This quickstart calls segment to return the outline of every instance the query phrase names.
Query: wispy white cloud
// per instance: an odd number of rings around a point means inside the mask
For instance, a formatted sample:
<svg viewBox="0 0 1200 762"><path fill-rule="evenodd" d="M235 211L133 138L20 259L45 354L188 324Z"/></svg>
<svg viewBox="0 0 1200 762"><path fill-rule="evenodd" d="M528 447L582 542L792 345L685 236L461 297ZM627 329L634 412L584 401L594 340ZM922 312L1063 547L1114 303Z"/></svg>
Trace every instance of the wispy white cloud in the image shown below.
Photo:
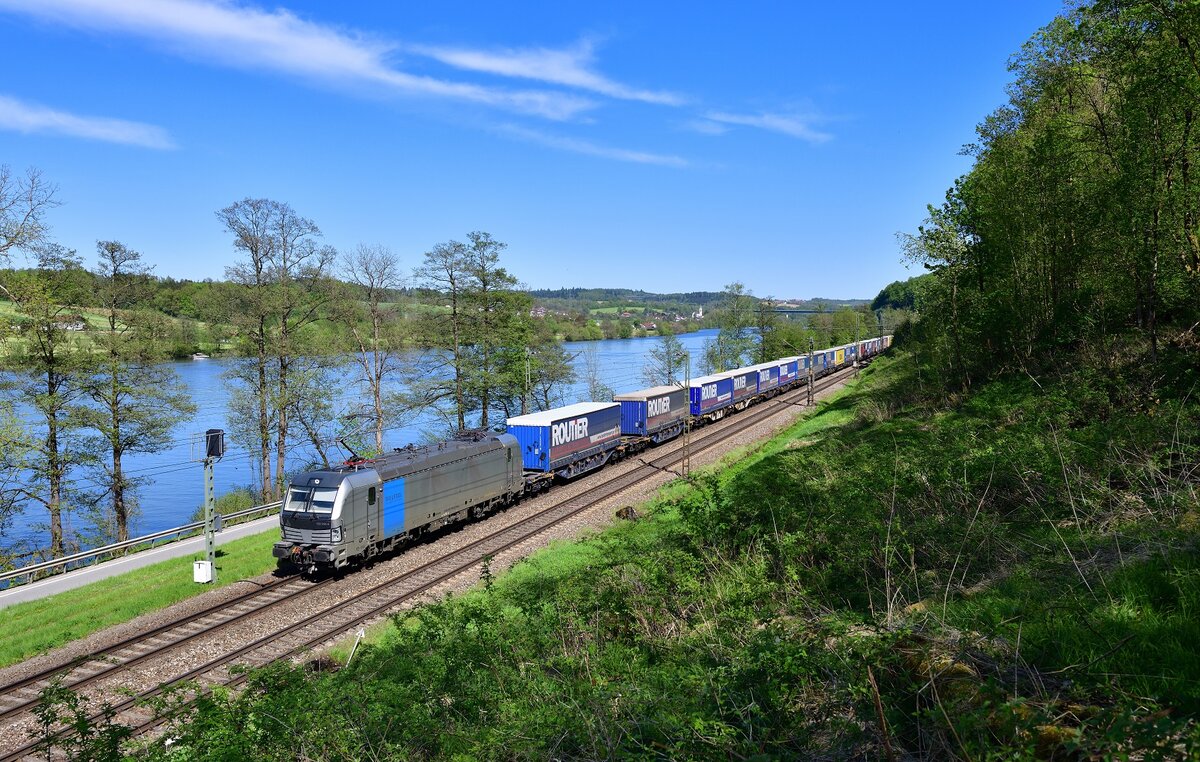
<svg viewBox="0 0 1200 762"><path fill-rule="evenodd" d="M753 127L786 135L813 143L823 143L832 139L832 135L813 128L812 123L816 119L806 116L768 113L748 114L738 114L726 112L708 112L704 116L708 122L720 125L732 125Z"/></svg>
<svg viewBox="0 0 1200 762"><path fill-rule="evenodd" d="M619 161L681 168L689 166L689 162L681 157L605 146L588 141L551 134L514 125L509 124L498 127L499 132L508 136L560 150Z"/></svg>
<svg viewBox="0 0 1200 762"><path fill-rule="evenodd" d="M573 47L565 49L532 48L524 49L495 49L491 50L430 46L411 46L405 49L432 58L455 68L507 77L527 79L584 90L617 99L630 100L672 106L683 105L684 97L674 93L633 88L610 79L594 71L595 57L593 44L589 41L583 41Z"/></svg>
<svg viewBox="0 0 1200 762"><path fill-rule="evenodd" d="M591 100L575 95L551 91L510 90L411 74L394 67L389 61L397 46L360 34L305 20L284 9L269 10L214 0L40 0L0 0L0 9L79 29L139 35L172 50L216 63L248 69L263 69L319 81L383 87L386 91L467 101L557 120L569 119L595 105Z"/></svg>
<svg viewBox="0 0 1200 762"><path fill-rule="evenodd" d="M112 118L78 115L0 95L0 129L29 133L50 133L161 150L174 149L175 145L164 128L149 124Z"/></svg>
<svg viewBox="0 0 1200 762"><path fill-rule="evenodd" d="M728 125L704 119L696 119L688 121L684 125L685 128L691 131L707 135L723 135L730 131L732 127Z"/></svg>

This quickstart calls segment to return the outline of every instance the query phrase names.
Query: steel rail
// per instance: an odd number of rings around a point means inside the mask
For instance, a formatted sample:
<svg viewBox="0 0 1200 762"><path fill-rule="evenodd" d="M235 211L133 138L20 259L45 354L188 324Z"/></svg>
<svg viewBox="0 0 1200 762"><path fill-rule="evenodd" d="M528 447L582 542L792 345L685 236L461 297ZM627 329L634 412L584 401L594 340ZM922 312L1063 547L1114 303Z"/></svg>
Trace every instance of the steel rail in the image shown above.
<svg viewBox="0 0 1200 762"><path fill-rule="evenodd" d="M46 669L0 688L0 705L14 697L18 701L8 706L0 706L0 720L5 720L28 710L40 700L40 689L81 669L102 661L101 670L63 681L64 688L76 689L89 685L122 670L130 668L190 641L277 606L313 592L334 581L332 577L311 584L296 575L278 580L202 610L124 639L110 646L76 658L67 663ZM270 598L265 604L219 619L208 626L157 645L152 650L123 657L119 653L146 642L203 620L229 612L236 607L263 597ZM18 696L19 692L27 693L34 690L39 691L30 698ZM285 590L284 586L297 582L295 593Z"/></svg>

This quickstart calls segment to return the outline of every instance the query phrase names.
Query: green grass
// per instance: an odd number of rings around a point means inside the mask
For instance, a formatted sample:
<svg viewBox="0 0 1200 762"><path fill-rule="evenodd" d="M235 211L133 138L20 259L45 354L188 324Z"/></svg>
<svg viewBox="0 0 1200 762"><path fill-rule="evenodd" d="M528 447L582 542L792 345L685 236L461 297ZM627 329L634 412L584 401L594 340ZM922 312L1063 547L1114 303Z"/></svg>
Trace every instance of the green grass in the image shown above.
<svg viewBox="0 0 1200 762"><path fill-rule="evenodd" d="M32 657L115 624L121 623L213 589L211 585L196 584L192 580L192 562L203 556L188 556L162 562L38 600L20 603L0 609L0 666L6 666ZM277 532L271 531L238 539L218 546L217 569L217 588L272 570L276 564L269 550L277 538Z"/></svg>
<svg viewBox="0 0 1200 762"><path fill-rule="evenodd" d="M1157 697L1190 714L1200 713L1200 656L1196 653L1200 637L1200 557L1193 553L1177 553L1131 560L1107 574L1089 579L1094 589L1088 590L1079 576L1038 574L1023 570L984 593L950 602L945 621L955 626L994 634L1015 643L1021 637L1025 658L1093 686L1119 685L1134 695Z"/></svg>
<svg viewBox="0 0 1200 762"><path fill-rule="evenodd" d="M632 314L644 314L647 308L643 306L610 306L606 307L593 308L589 311L593 314L603 315L611 317L618 316L624 312L628 312Z"/></svg>

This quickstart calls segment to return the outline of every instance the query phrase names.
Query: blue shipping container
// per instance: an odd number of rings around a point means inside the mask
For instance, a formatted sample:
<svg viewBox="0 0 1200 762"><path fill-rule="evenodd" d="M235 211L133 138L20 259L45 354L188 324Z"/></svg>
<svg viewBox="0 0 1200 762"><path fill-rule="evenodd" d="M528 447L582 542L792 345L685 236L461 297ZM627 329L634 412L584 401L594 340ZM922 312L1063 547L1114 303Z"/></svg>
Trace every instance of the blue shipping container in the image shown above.
<svg viewBox="0 0 1200 762"><path fill-rule="evenodd" d="M677 386L658 386L647 389L613 396L613 400L621 405L621 434L628 436L647 436L674 425L687 416L687 390Z"/></svg>
<svg viewBox="0 0 1200 762"><path fill-rule="evenodd" d="M777 388L780 384L780 366L778 362L773 362L754 366L757 373L757 392L762 393Z"/></svg>
<svg viewBox="0 0 1200 762"><path fill-rule="evenodd" d="M779 360L779 386L785 386L791 384L797 380L799 372L799 358L792 357Z"/></svg>
<svg viewBox="0 0 1200 762"><path fill-rule="evenodd" d="M734 401L740 401L758 393L758 371L753 368L741 368L729 371L725 375L732 379L732 386Z"/></svg>
<svg viewBox="0 0 1200 762"><path fill-rule="evenodd" d="M621 407L619 403L583 402L568 406L511 418L507 422L507 432L516 438L521 449L524 469L547 472L557 470L573 462L618 446L620 442Z"/></svg>
<svg viewBox="0 0 1200 762"><path fill-rule="evenodd" d="M703 415L719 410L733 403L733 396L732 379L724 374L715 374L690 380L689 397L692 415Z"/></svg>

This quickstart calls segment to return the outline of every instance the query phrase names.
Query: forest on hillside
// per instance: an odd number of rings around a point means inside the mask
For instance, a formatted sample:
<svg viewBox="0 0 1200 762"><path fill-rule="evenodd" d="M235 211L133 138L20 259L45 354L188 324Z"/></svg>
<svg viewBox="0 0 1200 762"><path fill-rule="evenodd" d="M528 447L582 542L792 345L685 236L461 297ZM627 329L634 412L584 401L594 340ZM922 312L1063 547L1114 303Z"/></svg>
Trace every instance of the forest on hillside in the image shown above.
<svg viewBox="0 0 1200 762"><path fill-rule="evenodd" d="M926 224L903 240L907 257L938 275L925 283L925 309L943 316L941 321L921 321L920 330L936 348L948 373L965 384L993 367L1048 368L1058 362L1058 352L1080 353L1104 363L1128 357L1131 336L1147 342L1147 362L1158 363L1164 344L1192 343L1200 311L1200 150L1196 106L1200 101L1200 15L1194 2L1141 3L1124 0L1098 0L1061 15L1036 34L1011 60L1010 101L979 124L977 141L965 149L974 159L974 169L954 183L942 204L930 207Z"/></svg>

